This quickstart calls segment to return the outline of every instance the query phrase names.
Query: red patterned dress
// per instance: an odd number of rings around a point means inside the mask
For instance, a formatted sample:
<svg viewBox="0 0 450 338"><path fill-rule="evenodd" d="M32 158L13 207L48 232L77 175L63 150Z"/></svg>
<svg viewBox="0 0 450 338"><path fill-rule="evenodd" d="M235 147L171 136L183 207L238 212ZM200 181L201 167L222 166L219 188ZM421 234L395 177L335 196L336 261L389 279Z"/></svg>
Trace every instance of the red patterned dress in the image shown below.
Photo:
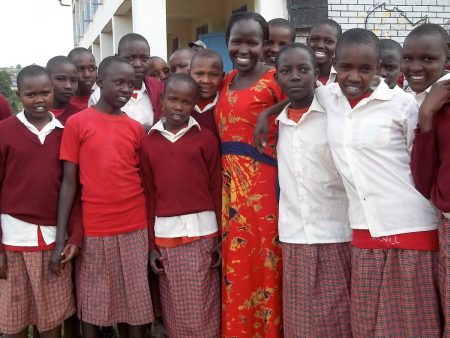
<svg viewBox="0 0 450 338"><path fill-rule="evenodd" d="M223 266L222 301L222 333L224 337L280 337L282 328L281 297L282 266L281 259L281 250L278 244L278 209L276 189L277 171L275 158L277 128L272 118L265 154L260 154L254 146L253 134L257 118L261 111L281 100L281 91L274 80L274 69L267 71L252 87L240 90L232 90L228 87L237 72L233 71L225 77L215 110L215 117L222 145L223 180L222 199Z"/></svg>

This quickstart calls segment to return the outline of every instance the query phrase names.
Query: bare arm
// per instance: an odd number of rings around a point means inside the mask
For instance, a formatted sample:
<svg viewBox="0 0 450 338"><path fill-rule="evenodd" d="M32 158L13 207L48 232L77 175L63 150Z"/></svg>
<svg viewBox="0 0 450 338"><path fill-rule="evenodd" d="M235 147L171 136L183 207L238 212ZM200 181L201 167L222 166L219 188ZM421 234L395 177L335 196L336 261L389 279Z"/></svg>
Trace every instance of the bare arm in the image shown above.
<svg viewBox="0 0 450 338"><path fill-rule="evenodd" d="M53 272L58 274L60 273L64 262L68 260L66 259L62 262L63 257L70 248L65 248L65 240L67 232L67 228L75 197L77 188L78 165L70 162L64 161L63 164L63 179L61 185L58 201L57 224L56 245L52 253L50 263L50 267ZM71 250L70 254L72 254Z"/></svg>
<svg viewBox="0 0 450 338"><path fill-rule="evenodd" d="M265 148L269 127L269 119L271 116L279 114L287 105L289 103L289 99L285 99L266 109L262 112L260 114L257 121L254 132L254 143L257 149L263 154Z"/></svg>

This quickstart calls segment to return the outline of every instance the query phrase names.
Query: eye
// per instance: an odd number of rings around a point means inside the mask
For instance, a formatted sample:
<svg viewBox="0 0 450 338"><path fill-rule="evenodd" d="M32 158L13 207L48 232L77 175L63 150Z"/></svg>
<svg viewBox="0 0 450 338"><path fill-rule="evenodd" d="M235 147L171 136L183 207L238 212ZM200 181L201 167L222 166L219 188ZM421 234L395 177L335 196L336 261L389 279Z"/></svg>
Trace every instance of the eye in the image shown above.
<svg viewBox="0 0 450 338"><path fill-rule="evenodd" d="M141 61L146 62L150 59L149 58L148 56L143 56L142 58L141 56Z"/></svg>
<svg viewBox="0 0 450 338"><path fill-rule="evenodd" d="M89 66L89 71L93 72L97 70L97 67L95 66L91 66L90 68Z"/></svg>
<svg viewBox="0 0 450 338"><path fill-rule="evenodd" d="M307 67L303 67L302 69L301 67L301 72L304 73L308 73L310 70L311 69Z"/></svg>
<svg viewBox="0 0 450 338"><path fill-rule="evenodd" d="M289 70L287 69L280 69L278 72L283 75L287 75L289 72Z"/></svg>

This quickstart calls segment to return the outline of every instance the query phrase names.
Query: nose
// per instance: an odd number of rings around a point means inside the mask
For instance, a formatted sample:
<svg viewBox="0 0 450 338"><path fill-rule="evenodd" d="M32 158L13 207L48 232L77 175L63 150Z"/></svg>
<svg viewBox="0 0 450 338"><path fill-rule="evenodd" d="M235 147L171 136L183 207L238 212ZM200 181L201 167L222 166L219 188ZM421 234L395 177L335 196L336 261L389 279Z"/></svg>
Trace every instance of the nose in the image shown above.
<svg viewBox="0 0 450 338"><path fill-rule="evenodd" d="M414 62L411 62L409 67L410 71L415 72L417 72L422 70L422 66L421 62L417 61L412 61Z"/></svg>
<svg viewBox="0 0 450 338"><path fill-rule="evenodd" d="M87 69L83 69L82 74L81 74L83 78L89 78L90 76L89 70Z"/></svg>
<svg viewBox="0 0 450 338"><path fill-rule="evenodd" d="M69 78L66 82L65 80L64 87L66 89L72 89L73 87L72 83Z"/></svg>
<svg viewBox="0 0 450 338"><path fill-rule="evenodd" d="M387 72L385 68L383 67L381 67L378 73L378 75L384 78L387 77Z"/></svg>
<svg viewBox="0 0 450 338"><path fill-rule="evenodd" d="M348 76L348 80L351 82L358 82L360 81L360 77L358 71L354 70L352 71L350 71Z"/></svg>

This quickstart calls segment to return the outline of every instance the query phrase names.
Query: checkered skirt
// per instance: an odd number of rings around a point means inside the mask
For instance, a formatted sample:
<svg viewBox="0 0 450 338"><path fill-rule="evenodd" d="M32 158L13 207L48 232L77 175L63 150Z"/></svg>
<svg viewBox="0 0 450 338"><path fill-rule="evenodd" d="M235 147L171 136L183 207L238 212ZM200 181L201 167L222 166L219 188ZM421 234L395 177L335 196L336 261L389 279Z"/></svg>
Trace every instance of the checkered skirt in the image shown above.
<svg viewBox="0 0 450 338"><path fill-rule="evenodd" d="M450 337L450 221L443 216L441 216L439 228L439 243L440 247L439 258L439 269L438 273L439 279L439 285L441 297L441 302L444 315L445 322L444 331L444 337Z"/></svg>
<svg viewBox="0 0 450 338"><path fill-rule="evenodd" d="M58 276L49 270L49 262L52 251L21 252L6 251L7 259L7 280L0 280L0 331L7 334L14 334L20 332L29 325L36 325L40 333L47 331L59 326L67 318L75 313L75 305L72 290L72 271L70 263L62 272L62 276Z"/></svg>
<svg viewBox="0 0 450 338"><path fill-rule="evenodd" d="M83 243L83 249L80 254L77 264L77 293L78 315L81 321L100 326L110 326L119 322L134 325L143 325L153 321L153 313L148 280L148 244L147 229L114 236L98 237L85 237Z"/></svg>
<svg viewBox="0 0 450 338"><path fill-rule="evenodd" d="M219 268L211 269L212 257L207 251L213 248L218 242L218 238L206 238L172 248L160 248L165 272L160 277L160 289L164 324L168 337L202 337L209 338L220 337L221 317L220 274Z"/></svg>
<svg viewBox="0 0 450 338"><path fill-rule="evenodd" d="M440 337L442 325L438 284L438 253L430 251L407 250L397 249L360 249L353 246L352 251L351 318L353 337Z"/></svg>
<svg viewBox="0 0 450 338"><path fill-rule="evenodd" d="M323 244L298 244L282 243L283 271L283 312L284 334L287 337L351 337L350 318L351 243Z"/></svg>

